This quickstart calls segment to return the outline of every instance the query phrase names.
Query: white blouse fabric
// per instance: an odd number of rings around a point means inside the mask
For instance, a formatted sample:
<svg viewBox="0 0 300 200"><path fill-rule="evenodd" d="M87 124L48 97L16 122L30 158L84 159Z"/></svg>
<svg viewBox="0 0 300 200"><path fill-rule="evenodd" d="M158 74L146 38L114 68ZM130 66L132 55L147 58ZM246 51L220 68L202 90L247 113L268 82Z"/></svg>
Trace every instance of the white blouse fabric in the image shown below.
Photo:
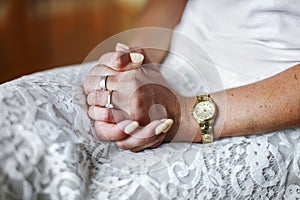
<svg viewBox="0 0 300 200"><path fill-rule="evenodd" d="M241 79L245 79L241 84L247 84L276 74L290 67L300 63L300 1L296 0L255 0L247 1L225 0L214 1L196 0L189 0L181 21L175 30L191 39L203 49L207 54L215 67L218 69L224 83L224 88L238 86L237 84L229 83L231 79L223 78L229 76ZM184 72L188 78L189 84L195 77L195 70L190 67L180 65L171 61L175 58L171 58L166 61L170 62L179 74L183 72L182 68L189 71ZM173 41L173 48L184 48L184 46L176 47L176 41ZM179 89L183 93L187 93L183 90L188 87L186 85ZM195 83L194 87L198 87Z"/></svg>

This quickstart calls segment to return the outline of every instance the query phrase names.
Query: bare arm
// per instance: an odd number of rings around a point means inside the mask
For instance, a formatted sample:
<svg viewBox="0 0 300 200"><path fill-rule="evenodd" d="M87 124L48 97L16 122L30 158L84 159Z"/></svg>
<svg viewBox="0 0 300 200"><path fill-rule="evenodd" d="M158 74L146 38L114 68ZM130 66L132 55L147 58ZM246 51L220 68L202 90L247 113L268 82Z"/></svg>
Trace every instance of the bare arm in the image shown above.
<svg viewBox="0 0 300 200"><path fill-rule="evenodd" d="M186 4L188 0L150 0L145 7L141 14L136 23L135 28L149 27L153 27L170 29L174 29L178 23L179 23ZM172 34L166 31L160 31L157 29L154 31L140 31L135 34L132 38L133 38L128 44L129 46L134 47L141 47L141 48L153 45L161 49L168 50ZM166 51L152 50L146 50L148 56L152 62L157 63L161 63L166 55Z"/></svg>
<svg viewBox="0 0 300 200"><path fill-rule="evenodd" d="M137 27L160 27L165 28L172 29L179 23L180 19L185 7L187 0L150 0L145 7L141 15L137 21L136 26Z"/></svg>
<svg viewBox="0 0 300 200"><path fill-rule="evenodd" d="M215 93L211 95L218 107L218 114L214 128L215 130L216 136L225 137L247 135L271 132L288 128L300 126L300 64L299 64L272 77L249 85L226 90L224 92ZM226 107L223 102L224 93L226 98ZM191 110L194 103L190 103ZM224 120L224 127L223 124L223 118Z"/></svg>
<svg viewBox="0 0 300 200"><path fill-rule="evenodd" d="M211 94L218 107L218 113L214 127L216 137L227 137L265 133L292 127L296 127L300 125L300 64L299 64L272 77L255 83ZM116 125L114 120L106 118L108 112L103 110L95 112L91 112L90 116L97 121L96 128L99 138L117 141L117 145L123 149L130 149L133 151L138 151L150 147L156 147L163 141L170 141L171 138L175 141L188 141L201 142L201 136L199 126L190 113L196 101L196 97L190 98L182 97L186 109L186 113L177 113L179 109L175 109L177 105L169 90L164 87L164 92L160 92L161 88L154 86L148 90L139 90L132 99L136 102L143 102L129 104L135 108L131 110L133 114L138 113L139 117L134 118L135 122L129 121L125 123L136 123L148 116L148 112L139 112L147 102L152 106L151 102L165 106L169 117L174 120L173 126L164 124L165 120L159 122L155 121L144 127L135 126L130 132L142 137L131 137ZM172 28L179 22L185 3L175 9L173 6L174 1L170 0L163 1L150 1L138 24L145 26L154 26ZM147 31L142 34L136 35L129 45L140 47L144 47L146 43L161 42L162 48L168 46L169 42L165 43L157 40L157 35L148 34ZM136 88L135 81L129 80L147 80L149 73L143 73L143 70L132 70L125 72L121 75L128 74L127 81L124 81L123 76L118 77L126 83L130 83L133 88ZM163 58L163 54L153 54L146 52L153 62L158 62ZM125 87L119 91L128 90L128 86L124 84L119 84L119 79L114 76L114 80L110 79L109 85L117 84ZM170 16L164 18L165 10L173 9L173 14L178 17L170 20ZM113 103L117 105L120 102L128 102L129 97L125 94ZM162 134L158 135L155 130L161 126L168 129ZM90 98L90 105L95 106L100 105L96 98ZM163 9L159 5L169 6ZM156 14L150 14L158 9ZM104 100L108 95L103 95ZM87 81L87 83L93 83L93 81ZM161 78L158 74L156 78ZM90 84L90 89L94 84ZM224 95L226 100L224 105ZM118 116L114 114L113 117Z"/></svg>

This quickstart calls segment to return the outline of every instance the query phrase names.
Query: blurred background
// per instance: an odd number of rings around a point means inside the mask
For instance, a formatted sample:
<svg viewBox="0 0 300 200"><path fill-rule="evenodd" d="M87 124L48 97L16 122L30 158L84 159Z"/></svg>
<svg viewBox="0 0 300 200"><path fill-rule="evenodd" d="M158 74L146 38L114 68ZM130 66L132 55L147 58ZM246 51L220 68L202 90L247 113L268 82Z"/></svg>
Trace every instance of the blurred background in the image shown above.
<svg viewBox="0 0 300 200"><path fill-rule="evenodd" d="M131 28L145 5L147 0L0 0L0 84L23 75L55 67L68 65L82 62L91 50L95 47L102 41L113 35Z"/></svg>

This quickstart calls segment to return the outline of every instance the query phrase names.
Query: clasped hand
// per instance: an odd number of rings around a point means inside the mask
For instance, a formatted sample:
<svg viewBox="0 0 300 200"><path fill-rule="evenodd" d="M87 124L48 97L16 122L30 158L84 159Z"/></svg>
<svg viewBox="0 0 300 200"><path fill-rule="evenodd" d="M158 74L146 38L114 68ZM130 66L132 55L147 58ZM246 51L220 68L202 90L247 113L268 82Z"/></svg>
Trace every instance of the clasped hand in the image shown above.
<svg viewBox="0 0 300 200"><path fill-rule="evenodd" d="M154 148L160 145L164 141L169 141L173 139L183 141L193 141L192 137L184 137L177 134L182 128L180 125L182 116L187 115L181 105L186 105L186 98L177 95L168 85L159 70L159 66L151 63L145 52L141 49L132 50L122 44L117 44L115 52L106 53L100 57L99 63L91 69L84 83L84 90L87 95L87 102L90 106L88 112L91 119L95 120L95 131L100 140L115 141L119 148L129 150L136 152L148 148Z"/></svg>

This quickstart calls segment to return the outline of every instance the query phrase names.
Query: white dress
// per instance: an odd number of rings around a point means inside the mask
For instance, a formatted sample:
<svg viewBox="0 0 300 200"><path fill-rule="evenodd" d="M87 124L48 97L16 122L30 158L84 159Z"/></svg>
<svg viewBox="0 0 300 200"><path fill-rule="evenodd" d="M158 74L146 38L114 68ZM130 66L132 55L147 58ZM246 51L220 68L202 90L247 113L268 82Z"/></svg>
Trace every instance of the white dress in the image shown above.
<svg viewBox="0 0 300 200"><path fill-rule="evenodd" d="M183 15L181 22L175 30L191 39L207 54L202 57L208 57L218 71L224 84L224 88L233 87L250 83L272 76L290 67L300 63L300 2L296 0L258 0L246 1L224 0L217 1L189 0ZM180 74L183 70L189 81L197 79L195 69L177 64L179 61L173 58L166 61ZM186 52L185 56L195 50L183 45L188 41L184 40L177 45L174 39L173 44L174 51ZM194 89L199 84L199 80L193 86ZM186 85L181 89L185 90L190 87ZM234 81L226 76L234 77ZM237 77L241 82L235 82ZM213 82L213 80L205 80L209 82ZM183 47L185 51L180 51Z"/></svg>
<svg viewBox="0 0 300 200"><path fill-rule="evenodd" d="M79 75L81 65L55 69L26 76L4 84L0 86L0 199L154 199L300 199L300 129L291 129L258 136L240 137L221 139L210 144L199 144L179 143L163 144L159 148L138 153L119 150L113 143L97 141L94 135L94 131L85 110L80 106L86 102L81 83L73 78ZM233 87L253 82L275 74L299 62L299 32L300 3L296 1L280 0L243 1L231 0L213 1L191 0L188 4L181 23L176 30L187 35L204 49L218 72L224 88ZM184 74L184 78L189 82L199 81L192 68L184 68L176 62L174 73ZM187 92L183 85L178 86L178 91L183 93ZM206 86L196 87L196 92L204 90ZM200 59L206 66L214 66ZM208 90L220 89L218 85ZM201 76L208 83L212 82ZM172 48L176 48L175 40ZM165 62L173 62L170 58ZM95 63L85 63L91 66Z"/></svg>

